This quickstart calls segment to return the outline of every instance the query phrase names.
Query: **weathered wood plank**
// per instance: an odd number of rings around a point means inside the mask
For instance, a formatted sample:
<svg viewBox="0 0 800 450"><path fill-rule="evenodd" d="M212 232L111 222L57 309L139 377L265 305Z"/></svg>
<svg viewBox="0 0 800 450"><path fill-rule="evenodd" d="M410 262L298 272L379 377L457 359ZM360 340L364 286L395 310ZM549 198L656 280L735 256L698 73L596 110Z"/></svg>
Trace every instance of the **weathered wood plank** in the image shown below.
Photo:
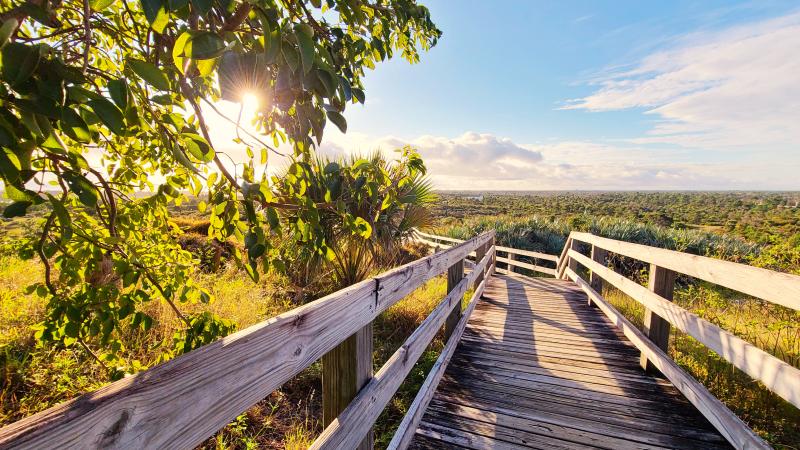
<svg viewBox="0 0 800 450"><path fill-rule="evenodd" d="M751 448L766 449L771 448L743 422L701 384L684 371L620 313L573 271L568 269L565 273L587 293L604 313L623 330L628 338L645 353L654 366L664 374L684 395L715 427L733 445L738 448ZM600 269L595 263L596 267L590 267L591 270L596 270L605 280L613 283ZM645 289L648 294L656 295L651 293Z"/></svg>
<svg viewBox="0 0 800 450"><path fill-rule="evenodd" d="M732 364L752 377L762 382L768 388L795 406L800 407L800 370L713 324L657 295L646 288L576 252L570 251L572 257L591 270L595 271L608 282L681 330L698 340Z"/></svg>
<svg viewBox="0 0 800 450"><path fill-rule="evenodd" d="M505 253L518 255L525 256L535 259L539 259L554 262L558 262L558 256L550 254L539 252L520 249L510 247L500 246L496 246L497 250Z"/></svg>
<svg viewBox="0 0 800 450"><path fill-rule="evenodd" d="M505 263L511 267L515 266L538 272L543 273L554 276L556 273L555 269L536 265L528 263L522 261L514 260L508 258L498 257L497 261Z"/></svg>
<svg viewBox="0 0 800 450"><path fill-rule="evenodd" d="M674 424L642 417L625 416L603 411L592 411L581 405L553 403L547 398L534 402L519 398L494 394L486 389L462 394L445 391L436 396L437 400L451 404L466 406L489 412L509 415L525 419L531 419L541 422L555 423L577 429L604 434L608 433L633 441L637 441L631 435L649 435L656 445L671 445L682 444L686 448L694 449L701 445L708 449L706 445L727 447L726 442L718 433L687 426L678 426Z"/></svg>

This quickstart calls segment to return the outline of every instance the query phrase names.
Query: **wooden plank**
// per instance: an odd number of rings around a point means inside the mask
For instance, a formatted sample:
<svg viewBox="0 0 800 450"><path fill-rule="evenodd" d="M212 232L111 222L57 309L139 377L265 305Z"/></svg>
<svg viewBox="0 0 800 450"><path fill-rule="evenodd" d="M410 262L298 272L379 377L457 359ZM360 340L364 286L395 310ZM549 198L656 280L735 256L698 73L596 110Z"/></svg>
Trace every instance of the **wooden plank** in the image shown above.
<svg viewBox="0 0 800 450"><path fill-rule="evenodd" d="M445 413L442 413L421 424L419 432L446 442L452 442L479 450L512 449L516 450L530 448L567 450L578 449L596 449L597 447L562 440L547 435L541 425L536 428L539 434L523 430L519 430L496 423L487 422Z"/></svg>
<svg viewBox="0 0 800 450"><path fill-rule="evenodd" d="M525 388L502 382L485 383L476 377L459 377L457 382L452 378L444 378L440 392L462 395L466 398L472 396L501 399L508 402L519 400L522 407L536 408L537 403L546 403L556 405L578 406L586 410L586 414L592 414L599 420L606 416L645 420L671 425L677 427L689 427L700 430L697 426L706 420L694 407L687 403L671 402L669 396L657 401L606 395L593 391L572 388L556 390L545 385ZM725 441L720 434L714 432L709 422L705 432L716 435L718 440Z"/></svg>
<svg viewBox="0 0 800 450"><path fill-rule="evenodd" d="M669 322L659 316L649 309L645 307L643 322L643 333L655 344L666 353L668 351L669 343L670 327ZM675 282L677 274L673 271L651 264L649 274L648 289L657 295L669 301L672 301ZM647 371L652 373L656 372L655 368L652 364L648 362L646 355L642 354L640 358L640 365Z"/></svg>
<svg viewBox="0 0 800 450"><path fill-rule="evenodd" d="M499 257L496 259L501 262L505 263L510 266L514 266L519 267L538 272L543 273L554 276L556 273L555 269L531 264L522 261L512 260L507 258Z"/></svg>
<svg viewBox="0 0 800 450"><path fill-rule="evenodd" d="M520 445L498 439L498 435L510 434L506 429L501 427L499 434L497 427L481 422L475 422L463 421L469 425L458 429L451 426L443 426L436 423L426 422L421 423L414 441L416 443L419 436L432 440L438 445L456 445L460 447L478 450L520 450ZM526 441L532 446L537 445L544 449L564 450L588 448L594 449L596 447L578 446L555 439L536 436Z"/></svg>
<svg viewBox="0 0 800 450"><path fill-rule="evenodd" d="M432 239L436 239L454 243L458 244L464 242L464 240L437 235L426 233L416 230L416 233L422 236Z"/></svg>
<svg viewBox="0 0 800 450"><path fill-rule="evenodd" d="M570 251L572 257L593 271L627 295L633 298L676 327L698 340L732 364L752 377L763 383L768 388L795 406L800 407L800 370L713 324L657 295L646 288L618 274L612 270L601 266L583 255Z"/></svg>
<svg viewBox="0 0 800 450"><path fill-rule="evenodd" d="M508 247L500 246L496 246L497 250L499 251L517 255L525 256L536 259L540 259L554 262L558 262L558 256L540 252L526 250Z"/></svg>
<svg viewBox="0 0 800 450"><path fill-rule="evenodd" d="M389 359L339 416L330 424L325 429L309 448L313 449L351 449L356 447L367 433L425 349L443 324L455 305L461 302L462 297L478 276L483 274L487 263L491 261L492 248L480 261L476 266L476 270L472 272L459 283L408 338L404 343Z"/></svg>
<svg viewBox="0 0 800 450"><path fill-rule="evenodd" d="M475 291L462 318L454 329L444 348L429 372L394 435L386 449L391 450L401 450L407 448L410 443L428 405L435 392L440 380L460 341L461 336L474 309L480 298L488 280L484 280Z"/></svg>
<svg viewBox="0 0 800 450"><path fill-rule="evenodd" d="M570 235L573 239L596 245L608 251L636 259L713 283L759 298L800 311L800 276L777 272L755 267L712 258L604 238L587 233L574 232Z"/></svg>
<svg viewBox="0 0 800 450"><path fill-rule="evenodd" d="M400 267L238 332L160 365L34 415L0 429L0 447L29 448L189 448L197 445L331 350L343 340L368 324L383 311L429 279L443 272L478 246L492 240L493 231L469 240L453 248Z"/></svg>
<svg viewBox="0 0 800 450"><path fill-rule="evenodd" d="M673 407L681 402L674 402L672 397L663 395L639 396L635 397L601 389L595 389L590 386L581 386L574 384L548 382L552 379L542 377L535 381L521 380L498 373L489 374L485 373L477 373L460 367L452 366L445 377L446 381L458 384L464 379L469 379L487 386L494 386L518 389L531 392L538 391L545 393L549 396L554 395L566 395L589 402L594 401L599 401L619 407L626 406L633 406L641 408L651 408L655 410L666 407ZM685 406L692 406L688 401L684 401L681 409L685 411Z"/></svg>
<svg viewBox="0 0 800 450"><path fill-rule="evenodd" d="M482 389L465 393L441 392L435 399L445 402L497 413L512 415L521 418L536 417L541 421L548 421L552 418L571 427L603 434L610 434L632 440L626 433L630 433L651 435L656 441L657 445L668 445L682 444L686 448L694 449L700 446L728 447L726 441L712 429L707 430L682 424L678 426L674 423L667 423L649 418L614 414L614 410L606 411L589 411L584 405L552 402L548 397L535 402L516 397L510 397Z"/></svg>
<svg viewBox="0 0 800 450"><path fill-rule="evenodd" d="M332 350L322 357L322 385L323 425L327 426L342 412L373 375L373 331L372 322L354 334L346 339ZM371 428L361 443L357 446L358 450L368 450L373 448L373 434Z"/></svg>
<svg viewBox="0 0 800 450"><path fill-rule="evenodd" d="M585 386L605 390L623 395L647 395L652 394L655 386L659 386L658 391L663 392L678 392L673 386L656 383L652 379L643 378L638 383L629 379L622 381L601 376L587 375L565 370L547 369L511 364L507 364L496 361L469 358L460 354L451 359L451 363L462 368L470 368L492 374L501 374L505 376L521 380L536 381L543 378L560 379L566 384L576 386Z"/></svg>
<svg viewBox="0 0 800 450"><path fill-rule="evenodd" d="M750 448L769 449L770 447L720 401L716 398L700 383L685 372L665 353L653 343L639 330L573 271L567 268L566 274L584 290L604 313L609 317L642 352L646 353L648 358L657 369L661 371L712 424L731 444L738 448ZM596 270L606 281L614 283L600 270L599 265L585 257L589 263L596 265L590 270ZM647 293L654 295L645 289Z"/></svg>
<svg viewBox="0 0 800 450"><path fill-rule="evenodd" d="M622 449L639 450L644 443L648 448L692 448L685 445L677 445L677 439L667 436L637 432L620 427L574 418L542 413L538 411L523 411L494 407L501 412L489 411L470 406L443 402L434 399L429 408L437 414L431 414L431 421L442 415L451 419L443 423L456 424L461 420L468 419L495 425L500 424L516 431L512 436L526 436L530 433L539 434L581 444L611 449Z"/></svg>

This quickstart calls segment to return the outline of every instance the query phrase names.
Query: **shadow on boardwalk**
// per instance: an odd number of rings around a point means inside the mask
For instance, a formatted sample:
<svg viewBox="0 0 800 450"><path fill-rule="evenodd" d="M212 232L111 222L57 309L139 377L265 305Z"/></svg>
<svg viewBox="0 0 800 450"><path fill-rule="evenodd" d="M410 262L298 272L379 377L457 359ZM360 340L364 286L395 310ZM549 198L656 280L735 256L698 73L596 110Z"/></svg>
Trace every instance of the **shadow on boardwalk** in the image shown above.
<svg viewBox="0 0 800 450"><path fill-rule="evenodd" d="M416 448L653 448L728 448L727 443L669 382L646 374L638 366L638 352L600 311L590 306L584 293L571 282L553 279L494 275L488 284L420 426L414 444Z"/></svg>

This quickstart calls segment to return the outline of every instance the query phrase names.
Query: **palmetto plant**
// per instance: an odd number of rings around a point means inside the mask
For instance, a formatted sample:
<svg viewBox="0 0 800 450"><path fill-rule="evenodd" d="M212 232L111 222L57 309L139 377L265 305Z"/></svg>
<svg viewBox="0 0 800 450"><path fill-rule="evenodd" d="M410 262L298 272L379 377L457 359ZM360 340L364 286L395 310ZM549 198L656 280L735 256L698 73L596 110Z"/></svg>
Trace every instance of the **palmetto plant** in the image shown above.
<svg viewBox="0 0 800 450"><path fill-rule="evenodd" d="M326 254L297 253L297 249L287 248L287 272L296 284L305 285L329 282L326 290L341 288L364 279L377 268L391 265L396 261L402 244L412 236L414 228L428 228L433 221L429 208L436 200L431 182L425 176L425 167L414 149L406 147L399 150L401 158L391 160L378 150L366 156L355 155L344 157L317 156L309 164L306 193L314 202L332 204L339 213L345 213L354 218L354 224L343 224L340 214L329 214L321 209L318 219L327 247L332 250ZM290 187L279 182L275 187L279 197ZM300 219L287 215L283 219L290 222ZM393 189L383 189L379 186L391 186ZM285 180L285 175L275 179Z"/></svg>

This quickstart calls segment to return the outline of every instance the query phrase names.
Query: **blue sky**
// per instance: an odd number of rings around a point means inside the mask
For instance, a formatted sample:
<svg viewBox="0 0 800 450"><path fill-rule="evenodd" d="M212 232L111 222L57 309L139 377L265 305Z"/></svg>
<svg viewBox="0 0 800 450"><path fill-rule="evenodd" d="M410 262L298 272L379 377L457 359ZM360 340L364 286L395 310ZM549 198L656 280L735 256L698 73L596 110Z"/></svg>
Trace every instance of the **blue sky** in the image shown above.
<svg viewBox="0 0 800 450"><path fill-rule="evenodd" d="M432 176L440 188L565 189L800 189L800 125L775 124L763 113L795 114L800 106L798 91L778 82L766 101L760 87L753 90L762 99L730 98L738 83L746 87L754 83L773 84L775 77L800 78L797 65L785 65L785 57L797 60L800 53L800 5L796 2L648 1L504 2L432 0L424 2L444 34L438 45L413 66L399 58L379 66L366 77L367 105L348 108L349 137L329 132L328 144L352 152L407 143L418 146L428 160L447 154L443 164L431 164ZM691 123L696 106L679 107L699 94L698 103L724 112L731 105L745 112L751 105L764 123L753 125L756 131L783 127L782 135L761 140L756 136L738 138L736 119L709 109L700 124ZM461 153L479 157L482 152L506 162L493 168L508 176L475 184L472 170L454 164ZM600 167L627 162L628 168L610 178L580 181L581 170L567 174L568 170L591 161ZM644 83L655 80L655 86L640 86L645 92L615 92L617 86L603 83ZM516 161L523 167L537 166L530 177L512 167ZM531 158L508 151L511 144L532 152ZM658 85L658 78L677 77L676 86ZM665 98L646 98L648 89L663 90ZM603 87L610 88L617 98L603 98ZM769 53L771 57L755 62L754 54ZM729 55L719 61L708 61L718 54ZM643 97L623 100L630 95Z"/></svg>
<svg viewBox="0 0 800 450"><path fill-rule="evenodd" d="M399 58L382 64L365 77L367 105L350 105L347 110L348 132L344 135L328 125L322 150L335 153L369 152L377 148L387 152L408 143L420 150L439 189L565 190L574 189L689 189L800 190L800 4L796 1L554 1L550 2L423 0L444 35L438 44L414 66Z"/></svg>

